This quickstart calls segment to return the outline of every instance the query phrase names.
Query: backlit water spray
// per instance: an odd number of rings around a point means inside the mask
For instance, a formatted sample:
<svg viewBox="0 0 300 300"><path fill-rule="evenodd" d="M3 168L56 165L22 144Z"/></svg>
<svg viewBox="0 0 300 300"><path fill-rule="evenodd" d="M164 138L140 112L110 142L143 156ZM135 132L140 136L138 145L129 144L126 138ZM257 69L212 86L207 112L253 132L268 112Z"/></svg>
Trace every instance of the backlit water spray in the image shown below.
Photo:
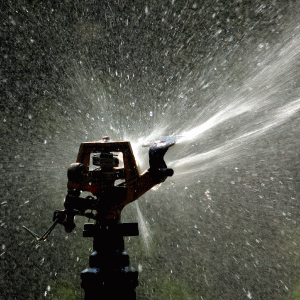
<svg viewBox="0 0 300 300"><path fill-rule="evenodd" d="M40 234L51 224L53 210L62 208L67 189L67 167L76 160L80 142L99 140L106 134L114 140L127 140L131 142L136 159L142 172L148 167L148 150L143 144L160 136L175 135L181 136L176 145L170 148L165 157L168 166L176 173L155 191L151 191L123 211L123 222L139 221L142 238L131 238L126 245L133 266L142 269L137 298L142 300L181 299L255 299L282 300L297 292L300 277L299 186L299 151L300 147L299 120L300 105L299 90L299 31L296 15L291 13L293 1L219 1L215 6L209 1L192 2L175 0L156 5L150 1L146 9L142 1L126 6L124 1L110 1L96 8L96 1L67 1L61 2L21 1L16 5L9 1L9 7L1 12L4 23L2 87L3 95L1 118L1 177L0 250L0 299L67 299L67 293L80 300L80 273L88 264L87 259L92 247L91 242L82 238L83 219L76 218L76 231L67 235L61 227L56 229L46 243L36 245L21 228L22 223ZM147 255L138 241L146 245Z"/></svg>
<svg viewBox="0 0 300 300"><path fill-rule="evenodd" d="M187 157L183 157L174 161L172 161L170 165L178 169L177 176L191 174L198 172L206 171L208 169L216 167L221 163L226 163L227 160L233 160L237 159L245 153L242 150L246 144L268 133L268 131L274 130L281 125L299 113L300 107L300 99L299 99L273 110L272 111L269 116L265 116L257 123L249 123L248 125L252 131L248 131L223 143L223 144L218 147L203 153L196 154L192 154ZM199 130L203 135L205 130L209 130L218 125L218 120L216 123L210 122L211 127L202 130L204 126L200 126L183 133L182 135L187 138L182 139L181 143L201 141ZM231 119L237 115L227 112ZM255 105L253 109L257 108Z"/></svg>
<svg viewBox="0 0 300 300"><path fill-rule="evenodd" d="M94 109L83 123L91 122L93 128L86 127L86 140L100 138L98 128L113 139L123 139L131 141L136 159L142 171L147 168L148 150L141 145L160 136L173 134L181 136L176 145L170 148L165 158L168 165L173 168L176 174L156 191L140 200L134 206L142 237L149 257L163 256L163 269L171 275L181 273L183 268L191 278L197 278L201 283L201 289L215 290L219 284L223 285L214 292L221 298L225 286L239 285L238 296L244 295L248 300L261 293L268 294L268 288L278 284L284 290L288 291L288 284L279 267L269 263L270 256L275 255L278 265L287 264L284 258L285 253L294 249L290 243L283 249L270 248L275 239L278 243L285 239L286 231L291 232L289 228L282 229L282 222L290 222L293 229L295 216L290 211L296 206L295 197L287 192L273 192L273 182L282 185L277 168L270 176L267 171L259 180L257 170L242 170L249 156L254 155L254 161L267 157L266 163L272 166L272 154L278 145L260 148L257 144L259 140L288 134L290 122L298 118L300 109L300 100L297 91L290 92L289 85L298 76L295 62L299 61L299 36L295 32L290 39L271 51L249 75L242 78L238 84L230 83L226 87L227 77L220 84L223 88L215 92L211 91L211 98L205 104L188 107L185 103L201 101L202 92L208 88L201 78L197 79L192 91L187 92L184 87L177 97L182 101L177 107L175 102L171 105L148 111L148 119L143 117L146 112L142 112L140 118L135 116L136 108L127 106L123 111L114 109L120 104L118 100L105 94L98 98L97 89L87 89L85 97L92 97ZM264 282L269 274L264 267L277 269L272 280L276 283ZM147 258L143 257L143 276L150 277L151 268L147 268ZM230 180L223 170L232 167L237 177ZM83 87L89 84L79 76L79 86ZM222 269L215 275L214 265L222 265ZM222 178L210 176L216 172L221 172ZM163 245L159 244L161 235L166 239ZM232 298L237 295L231 290L227 292ZM289 206L280 197L289 198ZM237 188L233 191L227 183ZM249 196L244 195L245 188ZM126 128L134 128L133 132ZM177 118L173 117L176 110ZM215 276L220 276L216 281ZM194 267L192 272L190 266Z"/></svg>
<svg viewBox="0 0 300 300"><path fill-rule="evenodd" d="M238 87L227 88L225 94L221 93L198 111L190 110L180 122L174 120L167 110L164 115L163 125L156 127L149 136L141 138L133 144L134 151L143 168L147 167L146 158L146 152L140 147L145 141L154 139L161 135L175 134L181 137L173 148L172 146L166 156L166 161L175 171L174 177L169 179L177 184L187 186L193 184L208 174L216 170L221 166L232 165L247 158L252 152L262 151L272 156L272 146L261 150L254 149L257 140L263 138L267 135L271 137L281 132L285 133L289 129L281 127L294 118L299 118L300 108L300 99L298 93L291 94L285 94L285 90L290 82L294 81L296 76L295 65L299 60L300 39L298 35L294 35L288 42L273 50L249 77L244 79L242 84ZM145 225L144 218L138 205L137 210L139 222L143 228L142 233L144 241L148 248L151 242L149 230ZM213 202L208 188L205 195L209 203ZM201 99L201 88L195 87L195 93ZM211 204L206 204L204 210L212 211ZM245 293L250 300L252 297L249 291ZM171 122L166 125L165 117ZM164 191L162 187L158 192Z"/></svg>
<svg viewBox="0 0 300 300"><path fill-rule="evenodd" d="M267 134L281 130L280 127L294 117L299 117L300 99L298 93L290 95L284 93L285 85L289 86L289 81L294 81L298 75L295 69L299 60L300 39L297 30L294 36L287 43L276 48L259 65L257 70L253 71L249 78L245 78L240 87L225 89L226 93L217 95L209 104L198 112L191 109L187 120L183 119L180 125L173 121L171 116L167 116L170 120L170 125L159 129L146 138L150 140L160 135L171 133L175 130L175 134L181 136L176 146L172 148L168 154L170 166L175 169L174 179L184 184L191 182L191 177L214 168L222 164L243 158L246 151L251 151L251 143ZM196 93L201 101L201 90L196 88ZM139 146L146 139L140 139ZM178 128L174 129L177 124Z"/></svg>

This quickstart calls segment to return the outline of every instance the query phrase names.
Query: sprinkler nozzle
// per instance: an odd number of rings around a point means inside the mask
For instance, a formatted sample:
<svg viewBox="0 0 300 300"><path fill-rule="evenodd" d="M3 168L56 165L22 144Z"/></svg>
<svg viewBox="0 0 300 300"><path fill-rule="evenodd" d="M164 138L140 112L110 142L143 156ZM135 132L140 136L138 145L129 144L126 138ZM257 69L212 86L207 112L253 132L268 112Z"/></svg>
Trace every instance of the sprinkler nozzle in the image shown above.
<svg viewBox="0 0 300 300"><path fill-rule="evenodd" d="M149 150L149 162L150 168L149 170L152 176L152 179L156 182L162 182L168 177L172 176L174 173L173 169L167 168L167 166L164 160L164 156L167 151L171 146L175 144L175 142L171 143L157 143L152 145Z"/></svg>

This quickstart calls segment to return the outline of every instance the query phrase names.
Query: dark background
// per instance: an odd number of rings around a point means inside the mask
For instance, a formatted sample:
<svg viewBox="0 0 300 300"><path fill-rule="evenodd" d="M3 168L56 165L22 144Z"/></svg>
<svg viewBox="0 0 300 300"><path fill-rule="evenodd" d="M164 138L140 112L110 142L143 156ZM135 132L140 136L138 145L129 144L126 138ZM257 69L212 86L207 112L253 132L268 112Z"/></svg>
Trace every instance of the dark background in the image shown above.
<svg viewBox="0 0 300 300"><path fill-rule="evenodd" d="M0 221L0 299L83 299L80 289L80 273L87 265L92 242L80 237L84 220L77 219L77 230L67 236L61 227L56 229L47 242L38 244L21 228L22 223L41 234L51 223L53 211L62 208L66 189L66 169L75 160L80 143L87 140L96 140L107 134L114 139L129 139L134 141L153 132L168 134L179 133L188 127L200 124L236 100L227 95L242 95L251 106L251 116L247 119L231 122L209 137L188 144L188 153L193 154L212 149L237 134L247 133L256 123L259 128L272 118L273 107L277 108L296 100L299 94L299 55L295 54L299 48L299 2L291 0L231 1L108 1L2 1L1 6L0 133L1 182ZM138 299L285 299L297 296L299 273L299 175L299 114L295 108L293 115L258 138L245 143L238 154L216 165L213 161L188 178L180 174L155 191L151 191L139 200L140 216L134 204L124 210L124 221L137 221L150 231L149 247L141 238L132 238L126 243L133 267L140 269L140 285L137 290ZM256 110L252 100L262 98L266 92L269 100L266 110ZM255 75L272 65L275 69L257 82ZM243 87L248 84L252 92Z"/></svg>

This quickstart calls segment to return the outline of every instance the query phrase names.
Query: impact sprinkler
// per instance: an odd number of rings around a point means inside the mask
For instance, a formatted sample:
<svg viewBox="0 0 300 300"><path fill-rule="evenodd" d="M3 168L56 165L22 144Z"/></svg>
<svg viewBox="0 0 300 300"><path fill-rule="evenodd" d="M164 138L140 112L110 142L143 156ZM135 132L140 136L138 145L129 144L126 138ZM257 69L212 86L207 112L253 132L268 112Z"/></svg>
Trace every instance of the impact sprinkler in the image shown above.
<svg viewBox="0 0 300 300"><path fill-rule="evenodd" d="M139 235L137 223L121 223L121 212L126 205L136 200L154 186L165 181L168 176L173 176L173 170L168 168L164 160L164 155L171 146L175 144L177 136L161 137L157 140L150 142L143 146L149 146L149 162L150 168L140 175L135 161L130 142L126 141L111 141L107 136L99 141L81 143L76 163L71 164L68 170L68 191L64 204L65 210L55 210L53 218L53 223L47 231L40 237L24 226L23 227L39 241L46 240L56 225L61 224L69 234L75 228L74 217L78 215L93 219L95 223L88 223L84 225L83 237L93 237L93 252L89 259L89 268L81 272L81 286L85 292L85 300L105 299L114 300L125 298L129 300L136 299L135 289L138 285L138 272L130 266L129 257L124 250L124 236L135 236ZM89 192L94 196L80 197L82 192Z"/></svg>

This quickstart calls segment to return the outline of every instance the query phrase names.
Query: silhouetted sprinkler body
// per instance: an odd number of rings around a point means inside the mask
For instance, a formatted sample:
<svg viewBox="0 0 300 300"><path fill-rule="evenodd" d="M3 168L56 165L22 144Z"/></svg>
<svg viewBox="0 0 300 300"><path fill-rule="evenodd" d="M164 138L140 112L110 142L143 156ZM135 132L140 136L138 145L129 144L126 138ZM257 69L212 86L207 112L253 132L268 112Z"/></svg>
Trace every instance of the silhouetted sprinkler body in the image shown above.
<svg viewBox="0 0 300 300"><path fill-rule="evenodd" d="M136 299L135 289L138 284L138 272L129 266L129 256L124 250L124 236L135 236L139 235L137 223L122 224L120 220L123 208L128 204L136 200L155 185L165 181L167 177L173 175L173 170L168 168L164 160L164 156L169 147L174 145L177 137L161 137L156 141L151 142L144 146L150 146L149 153L149 160L150 168L143 173L139 174L130 143L126 141L112 141L106 136L101 141L81 143L76 163L72 164L68 170L68 192L64 203L65 209L55 211L52 225L41 238L24 226L22 226L39 241L46 239L57 224L62 224L67 232L71 232L75 227L74 218L77 214L96 221L84 225L83 237L94 237L93 246L94 251L89 257L89 268L81 273L82 287L85 291L85 300L97 299L118 300L122 298L130 300ZM94 196L80 197L82 192L89 192ZM122 165L121 167L119 158L121 158Z"/></svg>

